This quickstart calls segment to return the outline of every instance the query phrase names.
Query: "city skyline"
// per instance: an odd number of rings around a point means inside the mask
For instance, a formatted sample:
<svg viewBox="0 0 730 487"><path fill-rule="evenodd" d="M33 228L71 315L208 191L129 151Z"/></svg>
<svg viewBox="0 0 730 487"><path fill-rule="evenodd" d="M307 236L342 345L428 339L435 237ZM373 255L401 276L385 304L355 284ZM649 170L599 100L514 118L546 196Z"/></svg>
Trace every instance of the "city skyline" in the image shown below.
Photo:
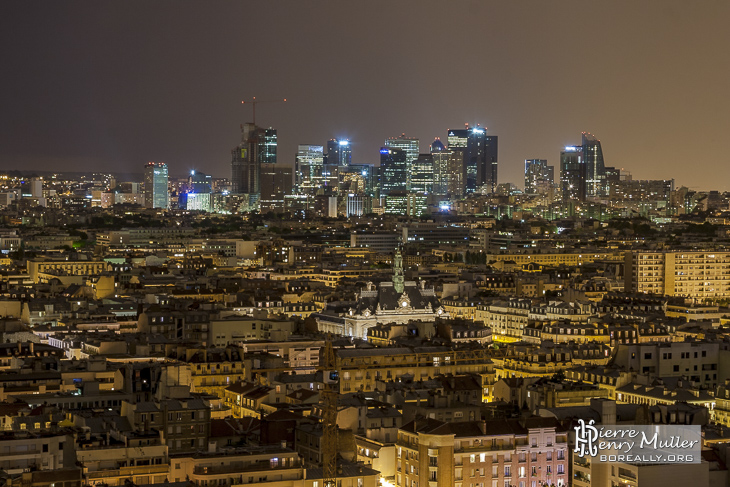
<svg viewBox="0 0 730 487"><path fill-rule="evenodd" d="M435 136L444 139L447 128L480 123L501 138L499 182L521 183L524 159L540 158L557 167L561 147L580 143L574 136L586 130L602 138L606 158L616 168L629 168L637 179L674 179L683 185L704 190L730 190L730 169L720 145L704 142L721 139L729 125L722 116L727 104L721 87L728 68L717 55L730 36L720 22L730 10L727 4L690 5L673 1L590 5L577 2L521 7L484 2L449 9L447 3L387 4L370 3L367 7L323 2L314 6L289 3L283 12L270 5L231 5L206 13L204 25L194 4L176 4L176 22L166 22L169 4L149 5L141 18L134 3L103 8L81 8L79 3L45 6L42 12L21 4L1 6L3 55L9 75L2 80L4 114L0 132L0 169L131 171L148 161L165 161L176 175L201 168L217 177L227 175L230 151L238 139L238 126L253 119L242 99L287 97L287 103L262 104L257 112L258 125L277 128L281 145L277 163L293 166L298 144L324 144L333 137L352 140L353 163L376 163L382 140L404 133L421 139L421 153ZM587 58L592 67L581 76L563 76L570 62ZM326 17L333 33L314 32L306 26L315 24ZM463 77L453 78L447 66L467 62ZM247 46L250 39L263 39L252 61ZM264 19L243 29L232 29L244 18ZM410 56L391 56L395 48L413 52ZM426 41L416 34L423 28L432 33ZM390 33L384 39L377 35L378 29ZM207 24L223 26L213 33Z"/></svg>

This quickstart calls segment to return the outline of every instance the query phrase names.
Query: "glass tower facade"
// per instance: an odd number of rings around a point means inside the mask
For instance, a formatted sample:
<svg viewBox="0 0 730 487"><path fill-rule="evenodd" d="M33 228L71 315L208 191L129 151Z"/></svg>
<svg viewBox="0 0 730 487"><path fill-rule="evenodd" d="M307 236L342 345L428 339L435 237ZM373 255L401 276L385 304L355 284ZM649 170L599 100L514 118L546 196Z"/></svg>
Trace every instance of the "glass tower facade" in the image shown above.
<svg viewBox="0 0 730 487"><path fill-rule="evenodd" d="M564 202L575 201L585 201L586 195L586 165L583 159L583 152L581 146L567 146L560 154L560 172L562 196Z"/></svg>
<svg viewBox="0 0 730 487"><path fill-rule="evenodd" d="M145 167L145 206L148 208L169 208L168 175L168 166L164 163L148 162Z"/></svg>
<svg viewBox="0 0 730 487"><path fill-rule="evenodd" d="M433 192L436 194L443 195L448 194L449 170L449 164L450 152L448 152L439 138L436 138L431 145L430 151L433 162L434 180Z"/></svg>
<svg viewBox="0 0 730 487"><path fill-rule="evenodd" d="M464 129L455 129L449 130L448 135L449 150L463 153L463 179L465 183L465 193L471 193L481 191L494 192L497 185L498 155L498 137L487 135L485 128L479 127L469 128L468 126Z"/></svg>
<svg viewBox="0 0 730 487"><path fill-rule="evenodd" d="M408 169L408 181L407 186L410 190L410 179L412 175L413 168L413 164L419 156L420 150L420 143L418 138L408 137L401 133L401 136L395 137L391 137L385 140L385 147L390 148L403 150L406 154L406 161Z"/></svg>
<svg viewBox="0 0 730 487"><path fill-rule="evenodd" d="M277 132L273 128L265 129L250 123L241 125L242 135L241 144L232 150L231 179L233 194L249 194L249 204L253 205L257 204L260 194L261 164L274 164L277 160Z"/></svg>
<svg viewBox="0 0 730 487"><path fill-rule="evenodd" d="M554 166L549 166L547 160L543 159L529 159L525 161L525 193L530 194L535 194L539 192L538 188L548 185L554 184Z"/></svg>
<svg viewBox="0 0 730 487"><path fill-rule="evenodd" d="M296 157L295 166L296 191L300 194L316 195L317 191L325 186L324 171L324 147L320 145L299 145Z"/></svg>
<svg viewBox="0 0 730 487"><path fill-rule="evenodd" d="M407 189L408 169L406 158L406 153L404 150L382 147L380 150L380 195L387 195L395 191L404 191Z"/></svg>
<svg viewBox="0 0 730 487"><path fill-rule="evenodd" d="M329 165L341 166L349 166L352 162L352 150L350 141L345 139L332 139L327 142L327 155L325 163Z"/></svg>
<svg viewBox="0 0 730 487"><path fill-rule="evenodd" d="M607 194L606 173L603 157L602 149L600 141L590 133L582 132L582 156L586 166L586 196L603 196Z"/></svg>
<svg viewBox="0 0 730 487"><path fill-rule="evenodd" d="M410 190L413 192L424 193L434 193L434 162L432 154L420 154L416 160L412 163L411 172Z"/></svg>

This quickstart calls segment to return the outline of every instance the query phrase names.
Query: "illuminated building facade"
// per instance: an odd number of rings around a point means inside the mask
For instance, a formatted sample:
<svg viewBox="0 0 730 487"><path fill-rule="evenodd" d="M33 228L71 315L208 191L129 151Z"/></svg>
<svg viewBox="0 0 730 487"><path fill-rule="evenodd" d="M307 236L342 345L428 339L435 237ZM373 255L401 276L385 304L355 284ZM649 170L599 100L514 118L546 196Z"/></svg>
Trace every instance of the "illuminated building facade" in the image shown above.
<svg viewBox="0 0 730 487"><path fill-rule="evenodd" d="M607 194L607 190L605 182L606 177L602 149L600 141L590 133L582 132L582 155L586 168L586 196L603 196Z"/></svg>
<svg viewBox="0 0 730 487"><path fill-rule="evenodd" d="M445 147L438 137L437 137L431 145L430 151L433 162L433 173L434 177L433 190L435 194L443 195L448 194L449 180L449 162L451 153Z"/></svg>
<svg viewBox="0 0 730 487"><path fill-rule="evenodd" d="M145 206L148 208L169 208L168 175L168 166L164 163L159 163L149 162L145 167Z"/></svg>
<svg viewBox="0 0 730 487"><path fill-rule="evenodd" d="M525 161L525 193L530 194L535 194L540 192L540 188L547 186L552 186L554 183L554 167L547 164L547 160L543 159L529 159Z"/></svg>
<svg viewBox="0 0 730 487"><path fill-rule="evenodd" d="M625 288L627 292L646 293L702 299L726 299L730 297L730 252L700 251L629 251L625 257Z"/></svg>
<svg viewBox="0 0 730 487"><path fill-rule="evenodd" d="M260 194L260 178L261 164L274 164L277 160L277 131L271 128L265 129L257 126L252 123L247 123L242 126L242 142L232 152L231 175L232 190L233 194L249 194L250 204L257 204Z"/></svg>
<svg viewBox="0 0 730 487"><path fill-rule="evenodd" d="M449 150L463 153L463 165L462 170L466 193L473 193L479 191L494 192L497 184L498 162L498 137L487 135L486 129L478 126L470 129L468 124L465 129L455 129L449 130L448 135Z"/></svg>
<svg viewBox="0 0 730 487"><path fill-rule="evenodd" d="M324 147L320 145L299 145L295 162L295 175L296 181L295 185L298 194L305 194L314 195L317 191L325 186L326 180L323 176L325 159L324 154Z"/></svg>
<svg viewBox="0 0 730 487"><path fill-rule="evenodd" d="M432 154L420 154L415 161L411 164L410 179L410 189L412 192L423 193L432 193L434 190L434 162Z"/></svg>
<svg viewBox="0 0 730 487"><path fill-rule="evenodd" d="M377 177L376 176L376 167L371 164L351 164L348 169L349 174L357 175L359 180L360 178L363 185L363 189L362 193L358 192L358 194L362 194L373 196L375 190ZM352 192L352 187L349 191Z"/></svg>
<svg viewBox="0 0 730 487"><path fill-rule="evenodd" d="M581 146L566 146L560 154L560 172L562 195L563 201L585 201L586 195L586 166L583 159L583 152Z"/></svg>
<svg viewBox="0 0 730 487"><path fill-rule="evenodd" d="M383 147L380 150L380 171L381 175L380 186L380 195L387 195L394 191L405 191L407 188L407 180L408 168L405 150Z"/></svg>
<svg viewBox="0 0 730 487"><path fill-rule="evenodd" d="M340 166L349 166L352 162L352 151L350 141L346 139L332 139L327 142L327 154L325 163L329 165Z"/></svg>
<svg viewBox="0 0 730 487"><path fill-rule="evenodd" d="M419 156L420 150L419 139L405 136L405 134L401 134L401 136L388 138L385 142L385 147L390 148L403 150L406 155L406 160L408 171L408 181L407 186L410 190L410 179L412 175L413 164Z"/></svg>

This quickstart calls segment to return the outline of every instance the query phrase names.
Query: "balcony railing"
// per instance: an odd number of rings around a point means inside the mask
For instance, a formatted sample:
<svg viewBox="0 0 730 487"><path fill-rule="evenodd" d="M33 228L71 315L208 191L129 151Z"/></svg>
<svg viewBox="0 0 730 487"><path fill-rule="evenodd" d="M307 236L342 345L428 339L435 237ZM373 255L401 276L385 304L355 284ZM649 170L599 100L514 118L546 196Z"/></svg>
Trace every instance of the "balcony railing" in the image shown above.
<svg viewBox="0 0 730 487"><path fill-rule="evenodd" d="M160 474L165 474L169 472L169 465L166 464L162 465L140 466L134 466L122 467L118 469L94 471L88 472L86 475L89 480L94 479L116 477L120 477L127 478L141 475Z"/></svg>

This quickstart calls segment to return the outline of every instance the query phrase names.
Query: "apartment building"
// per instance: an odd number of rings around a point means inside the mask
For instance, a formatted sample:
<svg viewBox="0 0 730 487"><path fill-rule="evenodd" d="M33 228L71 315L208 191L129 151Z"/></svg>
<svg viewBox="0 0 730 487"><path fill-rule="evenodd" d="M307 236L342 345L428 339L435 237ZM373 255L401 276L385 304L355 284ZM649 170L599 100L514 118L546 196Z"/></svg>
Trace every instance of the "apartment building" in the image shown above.
<svg viewBox="0 0 730 487"><path fill-rule="evenodd" d="M29 276L36 285L43 280L55 276L86 276L104 273L110 270L110 266L106 261L54 259L31 259L27 261L27 269Z"/></svg>
<svg viewBox="0 0 730 487"><path fill-rule="evenodd" d="M686 296L698 299L721 299L730 297L730 252L698 251L630 251L625 254L625 289L630 292L648 293L671 296Z"/></svg>
<svg viewBox="0 0 730 487"><path fill-rule="evenodd" d="M411 377L417 380L436 377L441 374L455 374L475 373L482 377L483 383L488 389L494 382L494 365L490 359L487 350L477 345L471 349L454 350L449 347L386 347L370 349L337 349L336 353L340 372L340 391L343 393L359 391L374 391L378 380L394 380L400 377Z"/></svg>
<svg viewBox="0 0 730 487"><path fill-rule="evenodd" d="M400 428L396 448L396 487L414 486L445 487L496 486L537 487L545 484L563 486L568 484L568 435L553 418L532 417L521 421L516 420L480 421L449 423L423 418L414 420Z"/></svg>
<svg viewBox="0 0 730 487"><path fill-rule="evenodd" d="M639 373L665 378L671 377L678 378L684 377L699 387L715 388L725 378L730 370L730 350L726 349L728 345L717 342L697 342L644 343L625 345L620 343L615 354L614 363L626 370L633 370Z"/></svg>
<svg viewBox="0 0 730 487"><path fill-rule="evenodd" d="M522 338L523 331L528 323L528 317L532 304L531 300L525 299L508 299L510 300L498 301L488 304L479 304L475 312L474 321L482 322L487 326L491 328L496 340L505 337Z"/></svg>

